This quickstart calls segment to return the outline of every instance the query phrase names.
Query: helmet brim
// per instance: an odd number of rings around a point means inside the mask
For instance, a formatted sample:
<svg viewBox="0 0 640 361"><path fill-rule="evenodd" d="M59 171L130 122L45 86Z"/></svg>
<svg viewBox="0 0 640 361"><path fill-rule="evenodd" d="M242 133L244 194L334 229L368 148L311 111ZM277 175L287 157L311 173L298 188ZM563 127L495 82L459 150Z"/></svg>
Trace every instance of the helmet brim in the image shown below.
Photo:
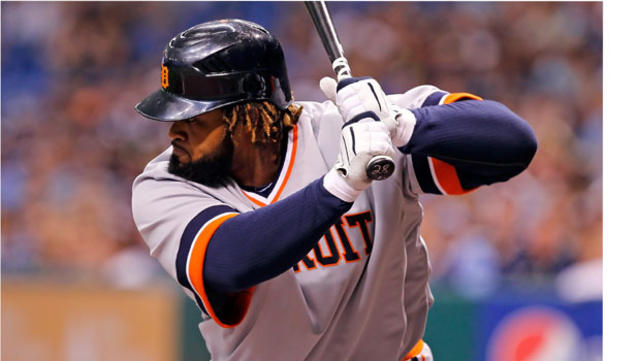
<svg viewBox="0 0 640 361"><path fill-rule="evenodd" d="M194 117L222 107L240 102L244 100L242 97L238 97L215 100L194 100L182 97L168 92L162 89L160 89L147 97L134 107L144 117L154 120L172 122L189 119Z"/></svg>

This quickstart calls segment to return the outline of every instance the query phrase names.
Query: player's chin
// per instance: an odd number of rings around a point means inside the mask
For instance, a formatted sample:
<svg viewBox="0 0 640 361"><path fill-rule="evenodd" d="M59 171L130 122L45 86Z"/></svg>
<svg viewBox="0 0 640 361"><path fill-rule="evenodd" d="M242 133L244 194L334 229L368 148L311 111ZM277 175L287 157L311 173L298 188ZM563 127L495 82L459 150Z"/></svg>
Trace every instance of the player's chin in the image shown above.
<svg viewBox="0 0 640 361"><path fill-rule="evenodd" d="M191 163L192 161L189 155L177 155L174 153L173 155L172 153L172 158L174 158L176 163L181 166L185 166Z"/></svg>
<svg viewBox="0 0 640 361"><path fill-rule="evenodd" d="M169 172L173 174L178 174L182 172L186 167L187 169L191 161L188 159L181 159L181 157L174 152L171 156L169 162Z"/></svg>
<svg viewBox="0 0 640 361"><path fill-rule="evenodd" d="M191 156L187 151L180 147L174 146L173 148L172 157L176 158L177 161L181 164L186 164L190 162L191 162Z"/></svg>

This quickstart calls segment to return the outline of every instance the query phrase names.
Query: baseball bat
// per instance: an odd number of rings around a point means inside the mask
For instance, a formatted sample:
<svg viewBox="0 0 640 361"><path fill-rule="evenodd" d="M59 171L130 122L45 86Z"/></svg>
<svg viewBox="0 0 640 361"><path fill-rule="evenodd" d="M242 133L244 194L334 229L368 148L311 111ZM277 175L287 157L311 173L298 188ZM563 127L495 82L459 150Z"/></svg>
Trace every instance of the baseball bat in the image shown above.
<svg viewBox="0 0 640 361"><path fill-rule="evenodd" d="M328 55L333 69L336 74L338 81L349 78L351 78L351 70L348 63L334 27L331 18L324 1L304 1L305 5L319 36ZM393 172L395 168L395 164L390 156L379 155L373 157L367 165L366 171L369 179L376 180L383 180L389 177Z"/></svg>

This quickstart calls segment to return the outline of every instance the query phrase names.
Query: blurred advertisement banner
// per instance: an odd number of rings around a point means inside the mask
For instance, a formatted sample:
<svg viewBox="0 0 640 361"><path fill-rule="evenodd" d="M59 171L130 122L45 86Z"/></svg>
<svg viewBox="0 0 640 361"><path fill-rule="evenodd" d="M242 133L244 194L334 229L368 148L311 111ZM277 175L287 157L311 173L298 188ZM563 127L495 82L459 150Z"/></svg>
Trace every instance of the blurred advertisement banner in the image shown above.
<svg viewBox="0 0 640 361"><path fill-rule="evenodd" d="M126 360L137 361L167 361L176 359L178 352L178 340L175 336L179 330L177 298L170 288L148 288L132 291L117 290L98 286L55 283L2 281L2 361L41 361L45 360L86 361Z"/></svg>
<svg viewBox="0 0 640 361"><path fill-rule="evenodd" d="M448 292L442 292L439 297L436 292L436 301L429 315L426 332L424 338L433 350L435 361L457 361L461 360L486 361L602 361L602 301L569 302L558 298L550 292L542 292L535 294L510 293L480 300L473 300Z"/></svg>
<svg viewBox="0 0 640 361"><path fill-rule="evenodd" d="M568 361L602 361L602 301L574 303L542 303L538 304L529 300L518 302L496 302L487 304L482 307L477 331L479 344L477 360L484 359L490 361L540 361L545 360Z"/></svg>

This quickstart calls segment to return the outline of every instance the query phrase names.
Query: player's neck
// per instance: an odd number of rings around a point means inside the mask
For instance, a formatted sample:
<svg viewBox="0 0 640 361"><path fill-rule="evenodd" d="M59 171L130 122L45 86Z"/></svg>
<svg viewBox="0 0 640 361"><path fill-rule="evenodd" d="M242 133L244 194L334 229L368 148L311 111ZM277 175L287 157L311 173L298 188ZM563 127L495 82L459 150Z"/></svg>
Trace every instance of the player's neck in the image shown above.
<svg viewBox="0 0 640 361"><path fill-rule="evenodd" d="M263 145L257 145L253 144L240 147L236 146L234 152L231 168L232 175L236 182L243 186L252 187L259 187L267 185L273 181L277 174L281 160L280 142Z"/></svg>

